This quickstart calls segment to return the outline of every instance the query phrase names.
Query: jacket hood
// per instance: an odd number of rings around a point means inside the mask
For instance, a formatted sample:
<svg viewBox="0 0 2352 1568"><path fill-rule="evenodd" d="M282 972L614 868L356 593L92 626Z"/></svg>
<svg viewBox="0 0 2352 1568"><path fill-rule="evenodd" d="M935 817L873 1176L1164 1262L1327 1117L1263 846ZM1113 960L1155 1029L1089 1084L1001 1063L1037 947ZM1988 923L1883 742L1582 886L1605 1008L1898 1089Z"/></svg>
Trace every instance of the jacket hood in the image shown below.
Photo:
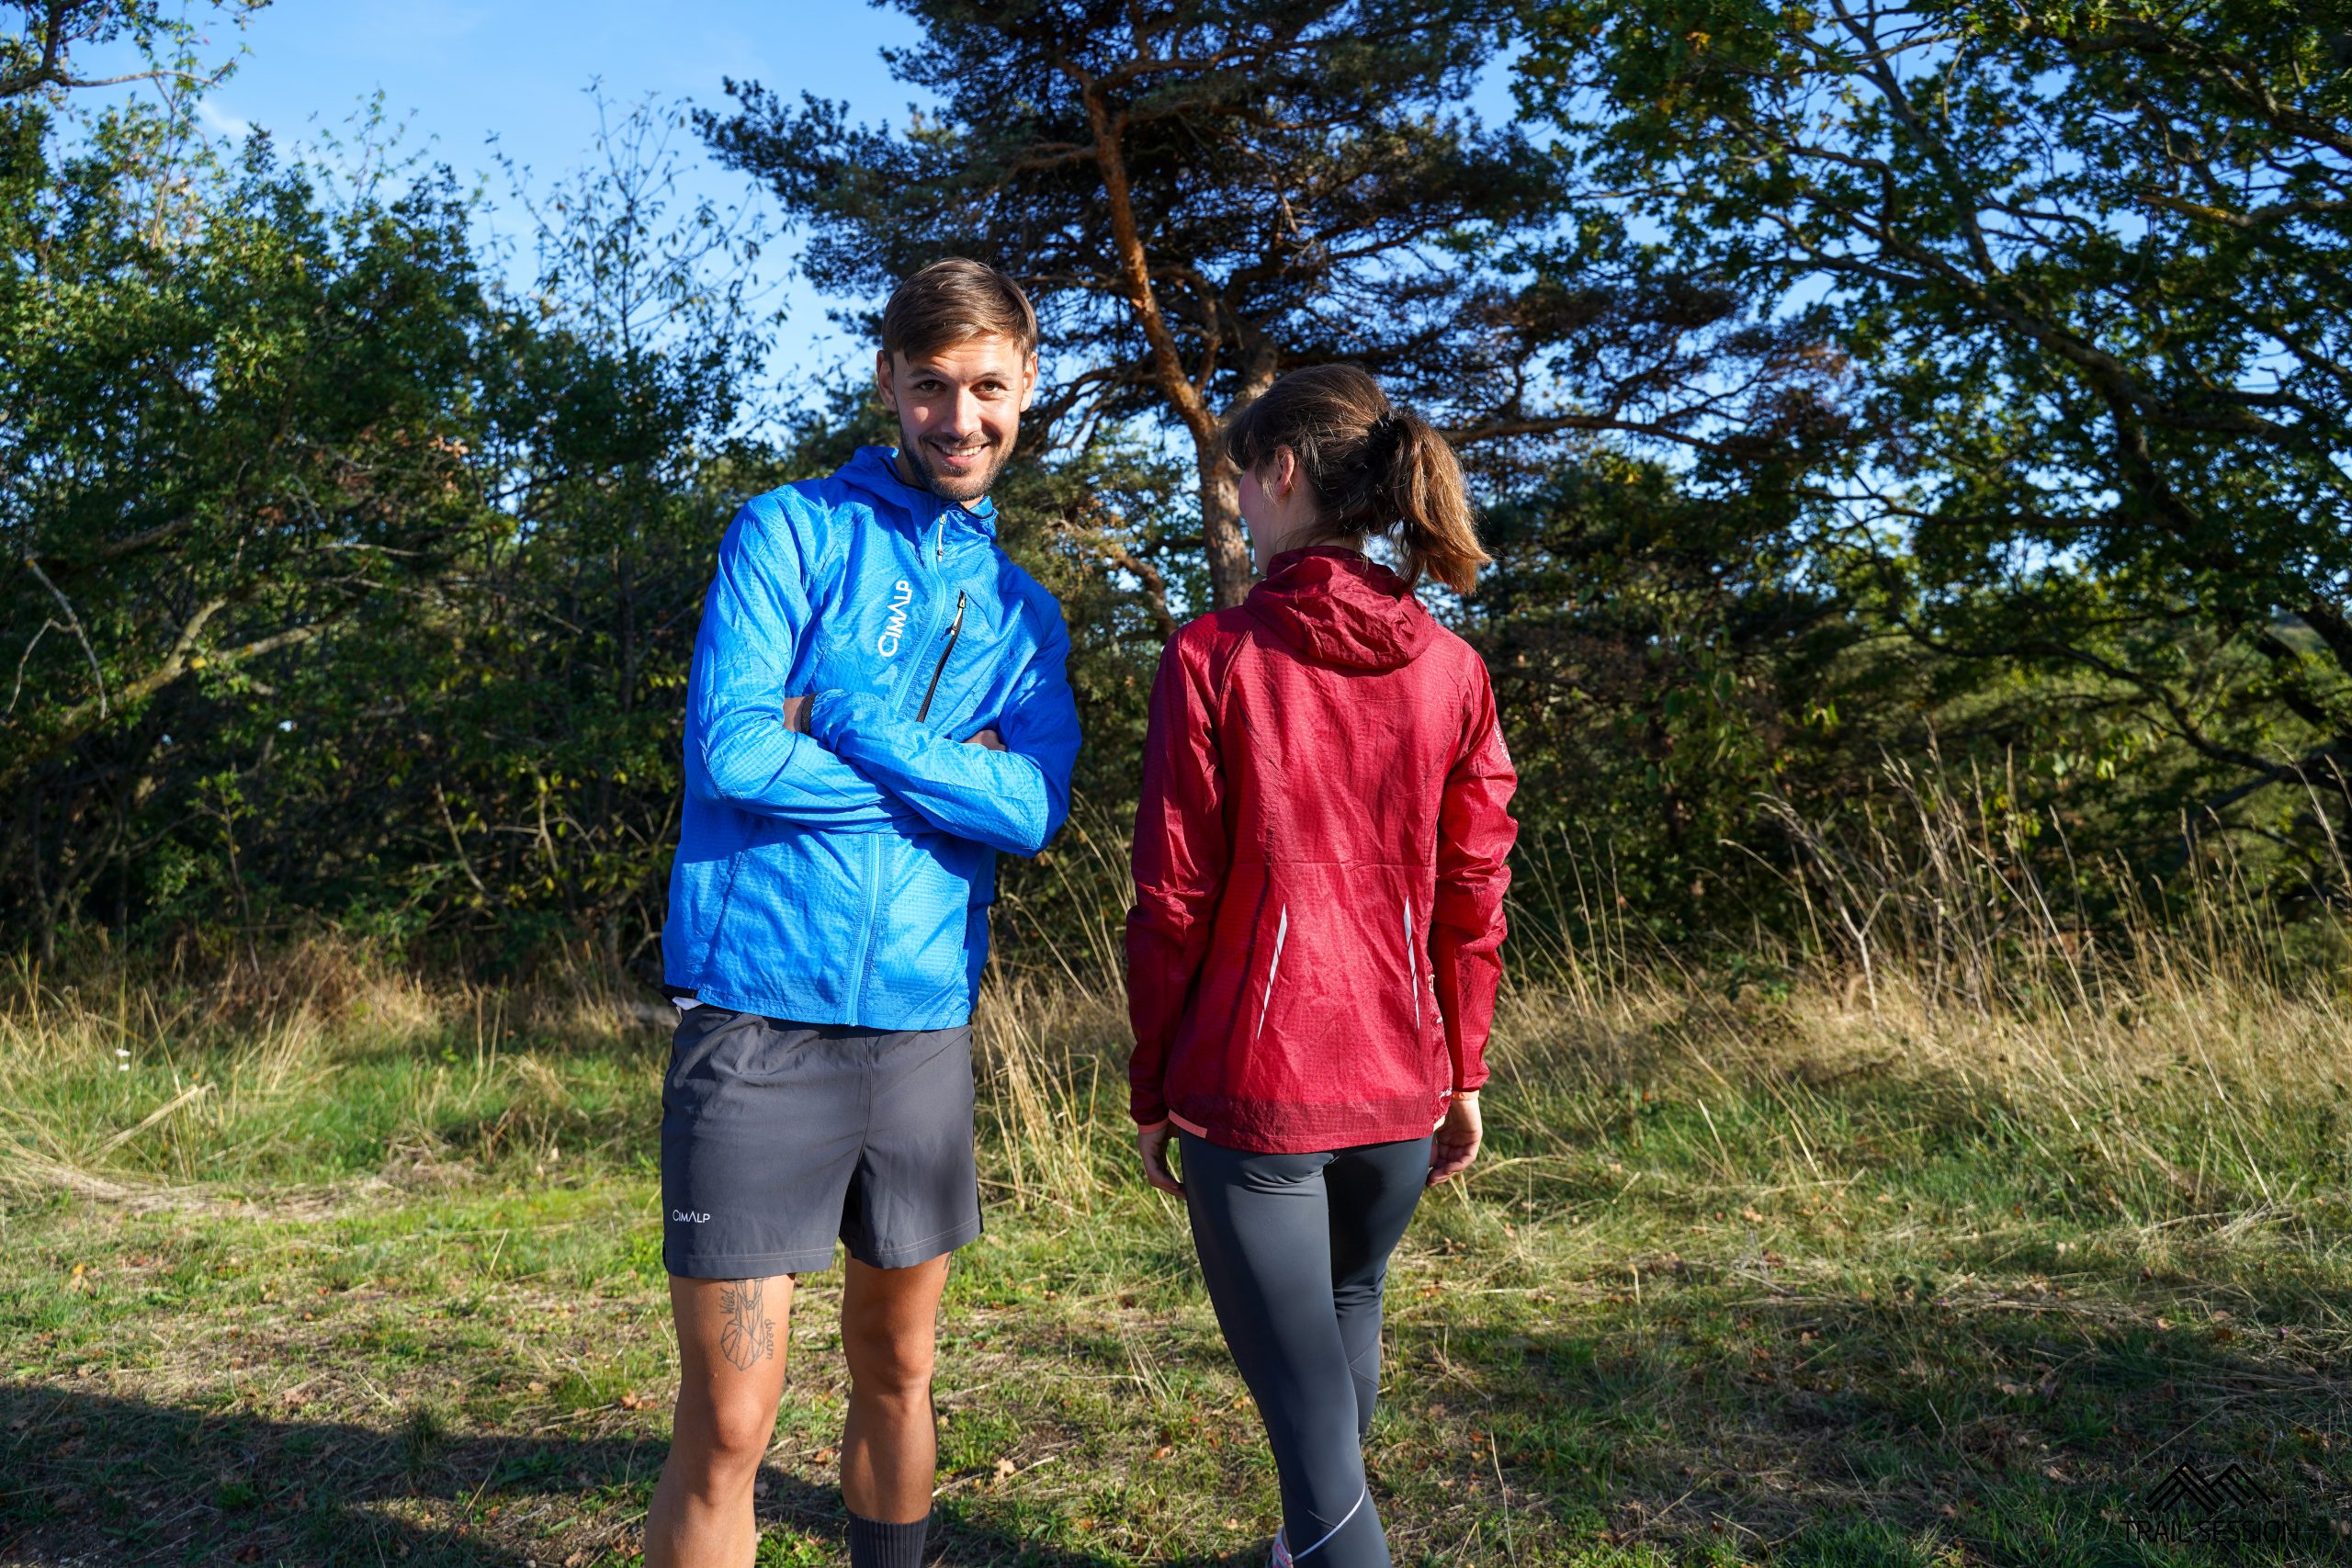
<svg viewBox="0 0 2352 1568"><path fill-rule="evenodd" d="M1394 670L1410 661L1427 645L1436 624L1397 573L1354 551L1320 547L1283 552L1272 560L1268 577L1250 592L1245 607L1302 655L1340 667L1377 671Z"/></svg>
<svg viewBox="0 0 2352 1568"><path fill-rule="evenodd" d="M899 476L895 465L895 448L877 446L859 447L851 460L838 471L838 478L847 485L888 504L890 509L911 516L921 528L944 513L951 524L972 527L991 539L996 534L997 515L992 501L985 497L968 505L945 501L922 489L906 484Z"/></svg>

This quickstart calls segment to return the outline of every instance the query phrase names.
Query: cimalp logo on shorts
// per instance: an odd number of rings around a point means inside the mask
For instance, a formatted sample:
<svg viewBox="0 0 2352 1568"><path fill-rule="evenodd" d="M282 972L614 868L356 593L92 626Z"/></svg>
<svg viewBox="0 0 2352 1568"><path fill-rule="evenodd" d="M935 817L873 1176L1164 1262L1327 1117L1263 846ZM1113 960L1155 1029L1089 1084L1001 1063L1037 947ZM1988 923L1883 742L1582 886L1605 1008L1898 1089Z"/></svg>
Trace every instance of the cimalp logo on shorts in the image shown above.
<svg viewBox="0 0 2352 1568"><path fill-rule="evenodd" d="M911 599L911 585L902 578L895 582L884 631L877 642L877 650L883 657L894 657L899 650L907 621L907 610Z"/></svg>
<svg viewBox="0 0 2352 1568"><path fill-rule="evenodd" d="M672 1223L687 1223L699 1224L707 1222L711 1217L708 1213L698 1213L681 1210L673 1210L671 1217Z"/></svg>

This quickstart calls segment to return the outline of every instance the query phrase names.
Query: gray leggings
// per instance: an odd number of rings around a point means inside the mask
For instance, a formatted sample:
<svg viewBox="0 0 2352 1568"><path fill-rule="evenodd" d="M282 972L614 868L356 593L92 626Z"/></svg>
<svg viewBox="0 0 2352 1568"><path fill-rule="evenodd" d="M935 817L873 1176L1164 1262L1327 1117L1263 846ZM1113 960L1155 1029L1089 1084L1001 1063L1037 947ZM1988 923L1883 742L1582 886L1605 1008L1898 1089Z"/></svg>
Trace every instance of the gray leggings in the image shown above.
<svg viewBox="0 0 2352 1568"><path fill-rule="evenodd" d="M1378 1384L1383 1288L1389 1254L1405 1231L1427 1181L1430 1137L1314 1154L1272 1155L1232 1150L1180 1132L1182 1171L1196 1248L1223 1336L1265 1424L1279 1472L1286 1543L1293 1553L1323 1568L1388 1568L1390 1553L1365 1482L1361 1443L1371 1425Z"/></svg>

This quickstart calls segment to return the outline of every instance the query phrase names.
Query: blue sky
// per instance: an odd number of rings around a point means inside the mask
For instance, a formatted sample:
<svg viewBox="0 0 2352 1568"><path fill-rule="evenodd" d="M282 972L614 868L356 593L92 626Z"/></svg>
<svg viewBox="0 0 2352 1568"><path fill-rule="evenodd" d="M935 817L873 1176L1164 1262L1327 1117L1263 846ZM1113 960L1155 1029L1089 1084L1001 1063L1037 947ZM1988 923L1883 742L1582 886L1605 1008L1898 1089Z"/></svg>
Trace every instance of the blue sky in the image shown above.
<svg viewBox="0 0 2352 1568"><path fill-rule="evenodd" d="M626 0L275 0L243 29L243 56L234 74L207 99L205 119L225 135L258 124L288 148L340 127L379 90L390 118L407 122L406 142L466 175L485 173L494 203L506 194L489 138L542 184L585 159L597 126L590 83L624 106L648 95L723 106L723 78L754 79L790 96L806 88L850 102L858 119L904 121L910 92L891 79L876 51L914 41L918 32L903 15L847 0L700 0L692 6L659 6ZM789 277L782 284L788 320L778 331L776 366L835 363L856 351L830 329L823 299ZM749 181L713 164L691 133L680 137L689 190L727 203L762 199ZM500 214L489 221L512 230L522 219ZM215 42L230 45L233 35L218 28Z"/></svg>
<svg viewBox="0 0 2352 1568"><path fill-rule="evenodd" d="M854 119L905 124L913 91L891 78L878 51L919 42L920 30L902 12L854 0L709 0L663 8L638 0L273 0L239 31L214 24L212 58L243 49L235 73L210 94L199 112L215 132L231 138L262 126L288 152L344 130L379 92L388 119L405 128L401 147L481 181L490 209L484 219L486 251L504 238L513 280L529 282L528 219L512 203L498 153L526 168L541 191L590 156L598 120L591 84L622 109L648 97L724 107L724 79L755 80L790 99L805 89L849 103ZM865 361L868 349L836 332L825 315L831 301L792 276L790 242L772 248L762 264L786 314L773 334L768 382L787 399L842 366ZM752 181L715 164L689 130L676 135L685 197L774 208ZM1473 107L1492 118L1511 114L1507 69L1498 63L1474 96Z"/></svg>

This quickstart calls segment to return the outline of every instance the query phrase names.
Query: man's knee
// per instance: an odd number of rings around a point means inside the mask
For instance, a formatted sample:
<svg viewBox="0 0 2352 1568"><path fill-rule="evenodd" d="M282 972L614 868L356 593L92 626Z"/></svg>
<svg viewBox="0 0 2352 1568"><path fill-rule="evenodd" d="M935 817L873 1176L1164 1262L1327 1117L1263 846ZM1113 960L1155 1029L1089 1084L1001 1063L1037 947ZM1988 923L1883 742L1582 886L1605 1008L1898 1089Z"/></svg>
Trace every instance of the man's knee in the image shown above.
<svg viewBox="0 0 2352 1568"><path fill-rule="evenodd" d="M712 1478L720 1483L734 1483L756 1471L772 1438L776 1416L776 1405L756 1398L735 1398L683 1405L678 1412L673 1438L685 1439L705 1457Z"/></svg>
<svg viewBox="0 0 2352 1568"><path fill-rule="evenodd" d="M915 1400L927 1398L935 1365L935 1345L933 1325L928 1322L900 1328L879 1325L852 1329L845 1337L845 1347L854 1390L859 1394L888 1400Z"/></svg>

